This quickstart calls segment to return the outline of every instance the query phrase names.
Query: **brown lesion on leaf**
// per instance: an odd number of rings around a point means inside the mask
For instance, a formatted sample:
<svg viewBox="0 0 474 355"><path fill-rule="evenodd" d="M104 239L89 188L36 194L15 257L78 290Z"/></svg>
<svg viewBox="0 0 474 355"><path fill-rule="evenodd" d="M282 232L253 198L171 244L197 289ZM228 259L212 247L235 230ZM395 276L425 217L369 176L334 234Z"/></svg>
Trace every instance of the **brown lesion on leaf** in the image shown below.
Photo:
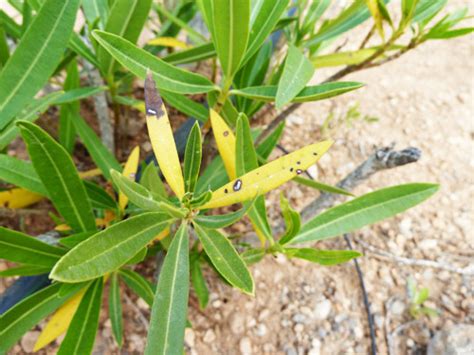
<svg viewBox="0 0 474 355"><path fill-rule="evenodd" d="M162 98L159 94L154 80L152 74L148 69L147 74L145 81L144 89L145 93L145 102L146 114L149 116L155 116L158 118L162 117L165 114L162 108L163 104Z"/></svg>

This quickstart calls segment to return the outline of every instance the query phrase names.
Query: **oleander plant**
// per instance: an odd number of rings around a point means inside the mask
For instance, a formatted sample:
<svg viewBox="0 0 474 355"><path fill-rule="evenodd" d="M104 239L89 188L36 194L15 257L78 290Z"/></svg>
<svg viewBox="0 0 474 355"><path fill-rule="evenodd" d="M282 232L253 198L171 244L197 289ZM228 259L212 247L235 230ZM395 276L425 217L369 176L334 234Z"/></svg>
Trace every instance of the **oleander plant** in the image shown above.
<svg viewBox="0 0 474 355"><path fill-rule="evenodd" d="M281 254L325 266L346 262L362 254L352 250L320 250L316 242L348 233L404 211L424 201L439 189L434 183L414 183L390 186L355 198L349 191L306 178L304 172L326 154L331 154L331 139L311 143L277 158L270 157L285 130L285 118L304 102L324 100L364 87L363 83L340 80L348 74L392 61L427 41L447 39L469 34L474 28L461 26L467 15L467 8L445 13L446 0L402 0L400 4L383 0L354 0L344 8L328 0L176 0L172 1L128 0L7 0L0 6L0 204L5 210L49 209L43 218L54 221L55 229L36 236L0 226L0 256L9 267L0 272L0 277L43 281L40 286L17 293L5 291L0 311L0 354L8 351L33 327L46 320L33 351L39 351L64 334L58 354L91 354L94 345L103 299L107 297L107 312L118 348L127 340L122 309L123 285L147 302L151 310L145 354L183 354L185 328L193 326L187 319L189 292L193 292L203 310L207 305L209 290L202 269L209 268L223 282L253 297L254 285L250 265L269 255ZM282 192L280 196L282 221L269 221L264 195L291 180L323 192L348 196L348 200L304 221ZM127 141L127 125L138 117L147 119L138 146ZM138 273L137 265L153 263L159 253L165 258L154 279ZM361 43L346 50L339 43L366 24L369 31ZM235 233L229 226L242 220L253 229L254 240ZM90 170L78 170L85 155L97 166ZM153 153L145 157L138 147L149 140ZM334 75L319 79L318 68L333 69ZM16 150L26 146L28 159L17 158ZM85 103L94 114L86 119L82 114ZM52 119L34 123L44 113ZM37 204L46 199L52 204ZM309 84L316 78L320 84Z"/></svg>

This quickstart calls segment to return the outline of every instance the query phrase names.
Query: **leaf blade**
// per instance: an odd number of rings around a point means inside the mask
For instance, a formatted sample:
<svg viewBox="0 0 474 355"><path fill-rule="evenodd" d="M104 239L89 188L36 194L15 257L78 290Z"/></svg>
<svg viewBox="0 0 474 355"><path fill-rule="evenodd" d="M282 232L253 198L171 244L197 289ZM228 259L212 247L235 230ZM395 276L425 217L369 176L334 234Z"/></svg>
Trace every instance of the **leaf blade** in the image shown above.
<svg viewBox="0 0 474 355"><path fill-rule="evenodd" d="M181 354L183 348L189 288L189 243L187 226L183 223L174 237L167 254L161 271L153 304L150 322L150 327L145 354Z"/></svg>

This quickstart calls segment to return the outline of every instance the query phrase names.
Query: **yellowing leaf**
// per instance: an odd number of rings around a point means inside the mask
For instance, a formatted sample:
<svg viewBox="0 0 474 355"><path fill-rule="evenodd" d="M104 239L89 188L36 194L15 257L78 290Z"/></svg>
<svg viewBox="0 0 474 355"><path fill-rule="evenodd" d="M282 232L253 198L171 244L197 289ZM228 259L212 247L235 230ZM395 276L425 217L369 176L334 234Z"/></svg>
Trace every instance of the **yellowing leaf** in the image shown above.
<svg viewBox="0 0 474 355"><path fill-rule="evenodd" d="M375 25L382 39L384 39L383 19L379 8L378 1L379 0L366 0L366 3L369 10L374 20Z"/></svg>
<svg viewBox="0 0 474 355"><path fill-rule="evenodd" d="M152 45L169 47L174 48L181 48L186 49L190 47L188 44L173 37L160 37L153 39L148 42L148 45Z"/></svg>
<svg viewBox="0 0 474 355"><path fill-rule="evenodd" d="M212 199L207 203L199 208L201 209L215 208L233 204L251 199L258 195L262 195L271 190L294 178L315 163L329 149L333 142L329 140L310 145L284 156L254 170L232 181L212 193Z"/></svg>
<svg viewBox="0 0 474 355"><path fill-rule="evenodd" d="M160 169L169 185L180 200L184 194L184 181L178 154L167 112L161 97L157 91L155 82L152 77L151 73L149 72L145 81L145 94L146 118L148 130L154 153L159 165Z"/></svg>
<svg viewBox="0 0 474 355"><path fill-rule="evenodd" d="M87 289L88 288L84 288L81 290L58 309L51 318L39 336L35 344L33 351L35 352L41 349L56 339L61 335L66 332L79 305Z"/></svg>
<svg viewBox="0 0 474 355"><path fill-rule="evenodd" d="M131 180L131 181L135 181L135 177L138 167L139 162L140 150L137 145L132 151L128 158L127 162L125 164L124 169L122 175ZM128 197L120 191L119 194L119 207L122 212L125 208L128 202Z"/></svg>
<svg viewBox="0 0 474 355"><path fill-rule="evenodd" d="M15 188L0 192L0 207L10 208L15 209L19 208L23 208L33 204L43 199L44 196L37 194L21 188Z"/></svg>
<svg viewBox="0 0 474 355"><path fill-rule="evenodd" d="M214 135L219 153L223 160L226 171L228 175L231 180L236 178L235 149L236 141L235 136L230 128L226 123L222 117L215 111L211 109L210 112L210 119Z"/></svg>
<svg viewBox="0 0 474 355"><path fill-rule="evenodd" d="M79 176L83 179L89 178L102 175L102 173L100 169L99 168L95 168L84 172L79 172Z"/></svg>
<svg viewBox="0 0 474 355"><path fill-rule="evenodd" d="M154 241L160 241L162 240L169 235L170 231L170 229L168 226L166 229L161 232L155 237Z"/></svg>

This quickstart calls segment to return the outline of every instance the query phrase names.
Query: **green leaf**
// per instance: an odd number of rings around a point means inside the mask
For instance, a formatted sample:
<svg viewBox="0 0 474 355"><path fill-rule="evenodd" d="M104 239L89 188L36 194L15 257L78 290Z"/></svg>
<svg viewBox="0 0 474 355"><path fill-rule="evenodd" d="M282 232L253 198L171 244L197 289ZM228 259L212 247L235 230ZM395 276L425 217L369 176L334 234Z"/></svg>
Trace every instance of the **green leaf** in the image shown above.
<svg viewBox="0 0 474 355"><path fill-rule="evenodd" d="M244 261L248 266L256 263L261 261L265 255L266 254L264 249L259 248L257 249L251 249L247 250L241 254L241 256Z"/></svg>
<svg viewBox="0 0 474 355"><path fill-rule="evenodd" d="M201 269L199 253L197 256L191 259L190 265L191 273L190 273L192 285L198 299L199 306L202 310L206 308L209 298L209 293L207 285Z"/></svg>
<svg viewBox="0 0 474 355"><path fill-rule="evenodd" d="M65 254L65 250L47 244L37 239L22 233L2 227L0 227L0 258L11 261L33 265L51 267Z"/></svg>
<svg viewBox="0 0 474 355"><path fill-rule="evenodd" d="M114 272L111 277L110 281L109 292L109 317L111 321L113 335L120 348L123 343L123 317L121 300L120 291L119 278L118 273Z"/></svg>
<svg viewBox="0 0 474 355"><path fill-rule="evenodd" d="M439 33L435 33L425 36L425 38L430 39L447 39L454 38L466 35L471 33L474 32L474 27L470 27L466 28L460 28L452 30Z"/></svg>
<svg viewBox="0 0 474 355"><path fill-rule="evenodd" d="M322 100L346 93L364 86L363 84L355 82L332 82L330 83L305 87L297 96L293 98L292 102L302 102ZM242 96L258 100L267 101L273 101L276 99L277 91L277 86L261 86L259 87L251 87L239 90L232 90L231 94Z"/></svg>
<svg viewBox="0 0 474 355"><path fill-rule="evenodd" d="M88 197L91 203L91 207L98 209L111 210L113 211L117 209L117 204L115 200L100 186L90 181L84 180L84 183Z"/></svg>
<svg viewBox="0 0 474 355"><path fill-rule="evenodd" d="M318 190L324 192L344 195L349 196L354 196L353 194L343 189L339 188L335 186L328 185L314 180L308 179L298 176L293 179L293 181L305 186L307 186Z"/></svg>
<svg viewBox="0 0 474 355"><path fill-rule="evenodd" d="M420 0L416 2L416 7L413 16L412 21L416 23L426 23L431 19L447 4L448 0Z"/></svg>
<svg viewBox="0 0 474 355"><path fill-rule="evenodd" d="M108 0L82 0L82 5L83 11L88 22L92 24L98 19L102 24L107 21L109 13L109 7Z"/></svg>
<svg viewBox="0 0 474 355"><path fill-rule="evenodd" d="M212 197L212 191L210 190L208 190L201 193L194 194L189 203L192 208L201 206L208 202Z"/></svg>
<svg viewBox="0 0 474 355"><path fill-rule="evenodd" d="M104 86L100 86L98 87L84 87L67 89L65 86L65 91L63 94L53 101L53 104L60 104L71 103L87 98L96 94L102 92L108 88Z"/></svg>
<svg viewBox="0 0 474 355"><path fill-rule="evenodd" d="M297 94L303 90L312 77L315 69L311 63L299 49L291 45L288 47L288 53L281 78L279 82L275 100L276 108L278 109L290 102L297 96Z"/></svg>
<svg viewBox="0 0 474 355"><path fill-rule="evenodd" d="M156 201L155 196L144 187L130 180L115 170L111 170L112 181L119 187L120 191L124 193L129 199L133 203L139 207L147 211L162 212L177 218L182 218L186 215L187 211L181 208L172 205L163 201Z"/></svg>
<svg viewBox="0 0 474 355"><path fill-rule="evenodd" d="M202 153L201 131L198 122L195 122L188 136L185 152L184 163L184 172L185 192L193 192L199 175L201 163Z"/></svg>
<svg viewBox="0 0 474 355"><path fill-rule="evenodd" d="M261 143L257 146L256 150L258 157L264 161L266 161L276 146L282 135L285 127L285 121L282 121Z"/></svg>
<svg viewBox="0 0 474 355"><path fill-rule="evenodd" d="M27 145L28 151L34 167L47 191L49 197L58 211L64 218L71 228L77 231L96 230L94 215L83 184L71 158L65 149L58 143L51 138L44 130L30 122L20 121L18 126Z"/></svg>
<svg viewBox="0 0 474 355"><path fill-rule="evenodd" d="M177 232L172 241L161 270L151 313L150 328L147 339L147 345L145 350L145 354L172 354L181 355L183 352L184 334L188 302L189 286L189 242L187 225L183 223Z"/></svg>
<svg viewBox="0 0 474 355"><path fill-rule="evenodd" d="M167 196L166 190L162 181L158 173L158 168L152 161L144 170L143 174L141 178L140 183L147 189L153 193L165 199Z"/></svg>
<svg viewBox="0 0 474 355"><path fill-rule="evenodd" d="M200 45L188 49L176 52L169 54L162 59L166 62L175 65L182 64L186 64L200 61L208 59L214 57L216 53L213 43L208 43Z"/></svg>
<svg viewBox="0 0 474 355"><path fill-rule="evenodd" d="M174 66L165 62L149 53L137 47L130 42L113 34L95 30L93 35L100 45L104 47L115 59L134 74L142 79L146 77L147 68L151 71L158 87L161 89L176 93L187 94L202 93L217 90L216 86L206 78L200 75L192 73Z"/></svg>
<svg viewBox="0 0 474 355"><path fill-rule="evenodd" d="M56 283L46 287L22 300L14 306L9 309L1 316L2 326L0 330L0 337L2 340L0 343L0 353L4 353L10 348L28 331L48 315L54 311L70 297L74 293L80 289L74 288L63 296L58 295L60 289L63 284Z"/></svg>
<svg viewBox="0 0 474 355"><path fill-rule="evenodd" d="M62 91L58 91L47 95L39 99L34 100L29 106L18 115L16 119L12 120L4 129L0 131L0 150L2 150L19 134L19 130L16 124L18 121L23 120L32 122L36 120L39 116L41 114L48 109L49 106L53 103L56 98L61 96L63 93Z"/></svg>
<svg viewBox="0 0 474 355"><path fill-rule="evenodd" d="M111 8L105 28L106 31L131 42L132 44L136 42L147 19L151 6L152 0L115 0ZM102 71L105 76L109 76L113 73L114 67L114 63L113 59L105 48L101 47L97 49L97 55Z"/></svg>
<svg viewBox="0 0 474 355"><path fill-rule="evenodd" d="M370 18L370 12L366 5L365 0L355 0L335 18L326 22L318 31L305 42L305 47L313 47L318 46L323 42L334 38L352 29Z"/></svg>
<svg viewBox="0 0 474 355"><path fill-rule="evenodd" d="M375 46L373 47L360 49L355 51L349 51L332 53L325 55L319 55L311 59L312 63L315 68L330 67L340 66L347 65L356 65L366 60L379 51L381 47L379 46ZM389 53L399 49L401 49L404 47L397 45L393 45L386 48L386 53Z"/></svg>
<svg viewBox="0 0 474 355"><path fill-rule="evenodd" d="M283 245L291 241L298 233L300 229L301 225L301 218L298 212L291 207L288 200L284 196L282 192L280 195L280 204L286 227L285 233L283 235L279 240L279 244Z"/></svg>
<svg viewBox="0 0 474 355"><path fill-rule="evenodd" d="M228 239L216 230L208 229L204 229L197 224L194 224L195 229L206 253L209 257L212 263L221 276L232 285L240 289L247 294L253 295L254 291L254 283L251 275L244 262Z"/></svg>
<svg viewBox="0 0 474 355"><path fill-rule="evenodd" d="M210 216L203 215L199 215L193 219L195 222L206 228L217 229L224 228L233 224L245 216L249 209L253 204L252 202L248 203L244 203L244 207L234 212L222 215L208 215Z"/></svg>
<svg viewBox="0 0 474 355"><path fill-rule="evenodd" d="M0 130L7 126L20 111L25 106L30 103L34 96L44 85L59 63L72 32L77 10L79 6L79 0L64 1L46 0L24 35L15 51L6 64L0 74L0 87L9 89L0 91Z"/></svg>
<svg viewBox="0 0 474 355"><path fill-rule="evenodd" d="M92 158L103 174L110 181L110 170L113 169L118 171L122 171L122 167L111 152L106 148L90 126L86 123L82 117L77 116L72 120L77 132Z"/></svg>
<svg viewBox="0 0 474 355"><path fill-rule="evenodd" d="M187 115L197 119L202 122L206 122L209 116L209 112L203 105L196 102L183 95L161 90L161 94L163 98L167 103L175 108L181 112Z"/></svg>
<svg viewBox="0 0 474 355"><path fill-rule="evenodd" d="M258 50L273 30L278 22L289 3L289 0L263 0L255 17L252 23L247 49L243 63L247 62Z"/></svg>
<svg viewBox="0 0 474 355"><path fill-rule="evenodd" d="M237 121L236 134L236 144L235 148L236 160L236 168L237 176L241 176L259 167L256 151L254 147L248 119L245 115L242 114ZM259 237L271 240L272 238L272 234L267 215L265 204L265 200L263 196L259 196L255 200L253 207L248 211L248 215Z"/></svg>
<svg viewBox="0 0 474 355"><path fill-rule="evenodd" d="M236 73L240 66L246 50L249 36L250 4L250 0L213 0L212 8L213 14L212 18L215 31L212 35L215 46L225 77L229 79Z"/></svg>
<svg viewBox="0 0 474 355"><path fill-rule="evenodd" d="M431 196L438 190L439 186L435 184L421 183L414 183L385 188L367 194L327 210L304 224L299 234L292 240L292 244L313 241L321 240L351 232L366 225L374 223L404 211L422 202Z"/></svg>
<svg viewBox="0 0 474 355"><path fill-rule="evenodd" d="M75 115L78 115L80 109L79 102L73 102L61 106L60 110L58 139L62 146L71 154L74 148L75 134L75 130L72 121ZM70 91L80 87L80 78L76 59L73 59L66 69L67 73L66 79L63 87L65 91ZM64 97L64 94L53 103L53 104L57 104L58 99Z"/></svg>
<svg viewBox="0 0 474 355"><path fill-rule="evenodd" d="M80 243L96 233L98 232L94 231L92 232L84 232L71 235L67 237L64 237L59 240L60 244L61 244L71 249Z"/></svg>
<svg viewBox="0 0 474 355"><path fill-rule="evenodd" d="M120 276L130 289L131 289L140 297L151 307L153 303L154 292L150 283L139 274L131 270L126 269L122 269L118 271Z"/></svg>
<svg viewBox="0 0 474 355"><path fill-rule="evenodd" d="M52 271L50 277L58 281L77 282L86 281L98 277L115 270L124 264L135 255L169 225L171 221L168 216L161 213L145 213L115 224L108 228L94 235L78 245L61 258Z"/></svg>
<svg viewBox="0 0 474 355"><path fill-rule="evenodd" d="M5 154L0 154L0 180L7 182L47 197L47 192L43 184L37 175L31 163Z"/></svg>
<svg viewBox="0 0 474 355"><path fill-rule="evenodd" d="M221 156L216 156L206 168L201 175L198 180L196 188L196 192L199 193L209 190L214 191L229 181Z"/></svg>
<svg viewBox="0 0 474 355"><path fill-rule="evenodd" d="M14 267L0 271L0 277L24 276L28 276L44 274L48 274L51 269L51 267L40 266L34 265L20 265L22 266Z"/></svg>
<svg viewBox="0 0 474 355"><path fill-rule="evenodd" d="M343 263L348 261L354 258L361 256L362 254L356 251L350 250L321 250L309 248L301 248L297 249L289 248L285 249L285 253L291 257L295 257L309 261L315 263L326 266L335 265Z"/></svg>
<svg viewBox="0 0 474 355"><path fill-rule="evenodd" d="M72 319L65 337L61 344L57 355L75 355L90 354L92 351L98 327L99 318L102 298L103 284L102 278L96 280L89 286L80 303Z"/></svg>

